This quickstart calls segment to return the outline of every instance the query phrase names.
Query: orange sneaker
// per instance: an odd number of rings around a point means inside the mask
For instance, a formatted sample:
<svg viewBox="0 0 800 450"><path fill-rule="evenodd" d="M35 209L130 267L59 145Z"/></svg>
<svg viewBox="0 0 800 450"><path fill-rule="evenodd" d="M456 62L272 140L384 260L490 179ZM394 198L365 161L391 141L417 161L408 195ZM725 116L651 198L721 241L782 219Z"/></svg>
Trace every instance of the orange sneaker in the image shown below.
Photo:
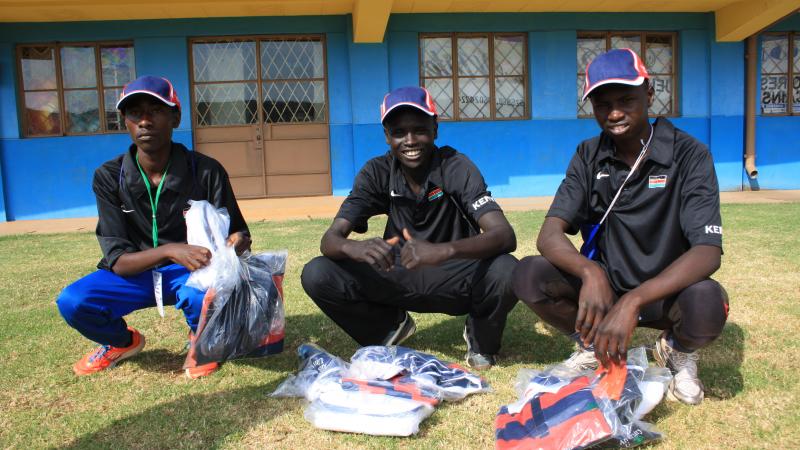
<svg viewBox="0 0 800 450"><path fill-rule="evenodd" d="M131 327L127 327L131 334L131 346L121 348L105 345L99 347L85 356L74 364L73 369L74 373L79 376L87 375L104 370L112 368L118 363L123 360L137 355L143 348L145 344L145 337L139 332Z"/></svg>
<svg viewBox="0 0 800 450"><path fill-rule="evenodd" d="M185 374L188 378L192 379L196 379L210 375L217 371L219 368L219 362L212 362L207 364L202 365L198 365L194 367L185 368Z"/></svg>
<svg viewBox="0 0 800 450"><path fill-rule="evenodd" d="M191 379L196 379L210 375L217 371L220 365L218 362L214 362L198 365L195 356L194 346L195 334L190 331L189 336L188 352L184 364L185 376Z"/></svg>

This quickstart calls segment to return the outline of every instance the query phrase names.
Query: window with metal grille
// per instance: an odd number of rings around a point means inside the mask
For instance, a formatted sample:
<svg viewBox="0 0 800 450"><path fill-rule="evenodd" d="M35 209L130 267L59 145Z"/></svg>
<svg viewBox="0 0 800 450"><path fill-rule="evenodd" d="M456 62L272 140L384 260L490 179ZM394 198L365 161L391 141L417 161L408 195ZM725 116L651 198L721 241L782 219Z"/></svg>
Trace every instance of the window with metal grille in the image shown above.
<svg viewBox="0 0 800 450"><path fill-rule="evenodd" d="M588 63L600 54L612 49L629 48L635 51L643 60L650 76L650 83L653 87L655 92L653 104L648 111L651 116L677 116L677 100L676 39L676 33L626 32L580 32L577 38L577 109L578 117L593 117L591 101L581 102L585 79L585 70Z"/></svg>
<svg viewBox="0 0 800 450"><path fill-rule="evenodd" d="M260 114L264 123L327 123L327 100L325 70L324 38L320 36L270 36L266 37L244 37L232 39L195 39L191 43L196 124L203 127L241 125L258 124Z"/></svg>
<svg viewBox="0 0 800 450"><path fill-rule="evenodd" d="M132 43L126 42L47 44L27 44L16 47L21 96L22 135L28 137L99 134L125 131L124 121L116 108L116 103L125 84L135 79L134 50Z"/></svg>
<svg viewBox="0 0 800 450"><path fill-rule="evenodd" d="M428 89L435 102L440 120L493 120L526 119L529 114L527 83L527 36L523 33L449 33L445 34L421 34L419 38L420 70L420 84Z"/></svg>
<svg viewBox="0 0 800 450"><path fill-rule="evenodd" d="M800 115L800 35L794 32L764 34L761 39L761 113L765 115Z"/></svg>

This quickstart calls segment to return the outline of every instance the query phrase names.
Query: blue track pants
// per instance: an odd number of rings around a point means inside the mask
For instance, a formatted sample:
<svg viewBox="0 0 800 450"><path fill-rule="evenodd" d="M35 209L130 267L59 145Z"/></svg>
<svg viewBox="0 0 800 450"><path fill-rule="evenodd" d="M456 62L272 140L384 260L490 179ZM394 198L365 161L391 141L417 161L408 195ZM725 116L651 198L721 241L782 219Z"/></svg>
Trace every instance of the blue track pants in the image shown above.
<svg viewBox="0 0 800 450"><path fill-rule="evenodd" d="M124 277L107 270L98 270L72 283L62 291L57 301L59 311L67 323L87 338L100 344L121 347L127 344L130 336L123 317L132 312L142 309L156 306L152 273L150 269L137 275ZM178 263L155 269L162 274L163 303L183 310L187 323L192 331L196 329L199 320L204 292L185 285L190 272Z"/></svg>

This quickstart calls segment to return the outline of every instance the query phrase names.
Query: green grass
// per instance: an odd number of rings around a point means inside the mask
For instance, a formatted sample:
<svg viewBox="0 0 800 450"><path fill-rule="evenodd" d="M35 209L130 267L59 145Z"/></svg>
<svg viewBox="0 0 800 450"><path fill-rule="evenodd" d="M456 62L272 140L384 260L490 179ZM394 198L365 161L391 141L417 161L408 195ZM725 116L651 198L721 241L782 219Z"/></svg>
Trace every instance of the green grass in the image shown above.
<svg viewBox="0 0 800 450"><path fill-rule="evenodd" d="M74 447L79 448L422 448L493 448L493 419L499 407L516 399L513 383L520 368L540 368L565 358L571 351L570 343L541 322L521 304L510 315L500 366L484 373L495 392L469 397L460 403L444 404L422 426L419 435L408 438L383 438L314 430L303 418L302 401L270 398L268 394L298 366L294 350L302 342L312 341L347 359L357 346L316 309L300 287L299 276L303 264L318 253L319 240L328 220L253 223L254 250L287 248L290 254L285 285L287 308L287 349L283 354L262 359L229 362L214 376L193 382L183 378L181 370L186 331L182 316L171 307L163 320L154 309L134 313L128 320L147 336L148 345L141 355L106 373L80 378L73 376L70 365L94 346L64 324L53 301L66 284L92 271L101 254L92 233L0 237L0 448ZM703 352L699 370L707 388L707 399L698 408L663 402L649 417L667 438L655 448L799 448L800 308L800 204L724 205L725 255L717 276L732 297L730 319L722 337ZM463 319L439 315L415 315L420 330L406 345L458 362L466 349L461 337ZM516 256L534 254L533 241L543 218L543 212L509 213L520 243ZM649 344L657 334L653 330L638 330L634 343ZM371 221L371 235L380 234L384 221Z"/></svg>

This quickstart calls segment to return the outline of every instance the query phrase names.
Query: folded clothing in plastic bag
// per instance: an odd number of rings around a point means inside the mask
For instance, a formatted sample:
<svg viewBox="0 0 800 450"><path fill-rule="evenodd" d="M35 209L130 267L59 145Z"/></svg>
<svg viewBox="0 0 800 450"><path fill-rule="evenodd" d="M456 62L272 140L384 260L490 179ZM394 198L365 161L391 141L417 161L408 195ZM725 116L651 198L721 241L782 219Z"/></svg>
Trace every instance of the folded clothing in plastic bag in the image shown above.
<svg viewBox="0 0 800 450"><path fill-rule="evenodd" d="M400 374L405 374L422 386L432 389L440 393L443 399L450 401L459 400L470 394L490 391L488 383L479 376L472 373L465 368L455 363L444 362L431 355L401 346L367 346L357 350L351 359L350 373L354 378L375 379L387 379Z"/></svg>
<svg viewBox="0 0 800 450"><path fill-rule="evenodd" d="M510 405L502 407L496 419L496 449L529 448L566 449L583 448L598 444L622 447L632 447L661 438L661 434L653 431L651 425L639 419L659 402L669 382L668 372L657 369L647 369L646 351L641 347L630 350L627 363L598 368L597 372L580 374L562 365L551 366L543 371L522 370L516 387L521 399Z"/></svg>
<svg viewBox="0 0 800 450"><path fill-rule="evenodd" d="M329 430L391 436L407 436L418 432L419 424L430 415L441 401L459 399L469 394L489 390L488 384L479 377L456 365L443 362L430 355L402 347L366 347L357 351L348 364L312 343L299 346L300 370L278 386L272 396L285 397L289 396L304 397L309 401L304 416L315 427Z"/></svg>
<svg viewBox="0 0 800 450"><path fill-rule="evenodd" d="M213 253L209 265L192 273L187 281L187 285L206 291L198 327L190 343L190 350L185 366L215 362L244 357L256 357L282 352L285 327L285 320L282 285L287 255L287 251L267 252L254 255L247 252L240 257L236 256L234 248L226 245L229 219L225 209L216 210L208 201L197 201L192 203L186 215L187 225L187 240L190 244L206 246Z"/></svg>

